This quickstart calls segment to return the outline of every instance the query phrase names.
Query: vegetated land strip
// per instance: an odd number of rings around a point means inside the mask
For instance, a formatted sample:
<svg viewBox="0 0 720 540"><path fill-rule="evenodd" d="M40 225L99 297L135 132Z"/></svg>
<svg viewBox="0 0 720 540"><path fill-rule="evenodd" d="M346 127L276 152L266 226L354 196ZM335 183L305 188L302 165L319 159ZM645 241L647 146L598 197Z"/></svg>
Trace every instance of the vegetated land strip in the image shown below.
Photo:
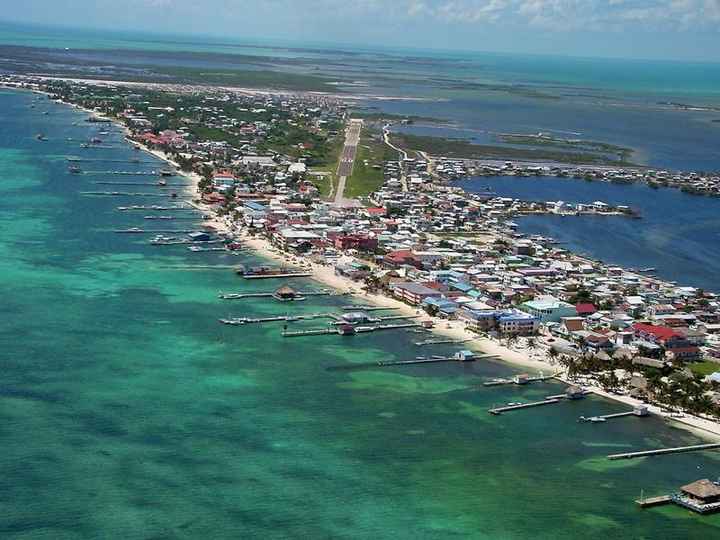
<svg viewBox="0 0 720 540"><path fill-rule="evenodd" d="M611 159L605 153L587 152L565 152L557 150L534 148L521 148L475 144L467 140L414 135L403 133L396 133L394 137L397 145L409 149L417 150L436 156L443 156L460 159L485 159L489 158L546 161L553 161L561 163L630 166L636 166L622 159Z"/></svg>

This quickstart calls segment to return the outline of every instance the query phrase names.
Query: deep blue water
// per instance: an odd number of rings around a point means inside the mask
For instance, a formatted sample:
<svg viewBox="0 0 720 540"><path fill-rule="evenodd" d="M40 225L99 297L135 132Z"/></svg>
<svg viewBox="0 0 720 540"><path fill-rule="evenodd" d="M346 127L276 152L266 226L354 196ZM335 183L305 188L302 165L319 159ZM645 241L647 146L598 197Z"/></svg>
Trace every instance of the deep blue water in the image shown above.
<svg viewBox="0 0 720 540"><path fill-rule="evenodd" d="M624 185L551 177L528 178L510 177L483 177L461 181L459 185L469 191L484 191L489 185L498 195L528 200L551 201L561 200L573 203L588 203L600 200L609 204L620 205L625 204L640 210L643 218L639 220L620 217L585 216L571 217L547 216L528 216L517 220L523 233L550 236L567 243L564 247L609 262L627 267L656 267L661 277L687 285L720 291L720 199L689 195L674 189L652 189L644 185Z"/></svg>

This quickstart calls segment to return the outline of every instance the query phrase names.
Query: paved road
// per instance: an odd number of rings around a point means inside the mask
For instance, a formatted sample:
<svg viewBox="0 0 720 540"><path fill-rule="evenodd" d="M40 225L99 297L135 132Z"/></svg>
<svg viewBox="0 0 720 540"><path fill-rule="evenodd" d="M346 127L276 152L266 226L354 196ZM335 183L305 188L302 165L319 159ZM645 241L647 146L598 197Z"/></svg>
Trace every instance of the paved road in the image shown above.
<svg viewBox="0 0 720 540"><path fill-rule="evenodd" d="M344 194L347 178L351 176L357 152L357 147L359 143L361 130L363 124L362 120L356 119L351 119L346 131L346 138L344 146L337 169L338 185L335 195L335 204L342 205L345 201Z"/></svg>
<svg viewBox="0 0 720 540"><path fill-rule="evenodd" d="M383 136L385 144L397 151L400 155L400 165L401 177L400 179L402 187L402 191L407 192L409 191L407 180L406 167L404 161L408 156L407 152L396 146L391 143L390 138L391 133L389 127L385 127L383 131Z"/></svg>

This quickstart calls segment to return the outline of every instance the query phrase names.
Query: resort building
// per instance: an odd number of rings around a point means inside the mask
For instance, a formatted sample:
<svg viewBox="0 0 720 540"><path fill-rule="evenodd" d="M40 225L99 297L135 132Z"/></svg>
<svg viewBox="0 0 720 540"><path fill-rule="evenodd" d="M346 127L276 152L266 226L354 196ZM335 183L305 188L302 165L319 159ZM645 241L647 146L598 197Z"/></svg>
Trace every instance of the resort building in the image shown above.
<svg viewBox="0 0 720 540"><path fill-rule="evenodd" d="M575 317L577 314L575 307L567 303L563 302L552 296L539 296L535 299L524 303L520 306L522 310L538 318L540 322L544 323L551 322L559 322L564 317Z"/></svg>

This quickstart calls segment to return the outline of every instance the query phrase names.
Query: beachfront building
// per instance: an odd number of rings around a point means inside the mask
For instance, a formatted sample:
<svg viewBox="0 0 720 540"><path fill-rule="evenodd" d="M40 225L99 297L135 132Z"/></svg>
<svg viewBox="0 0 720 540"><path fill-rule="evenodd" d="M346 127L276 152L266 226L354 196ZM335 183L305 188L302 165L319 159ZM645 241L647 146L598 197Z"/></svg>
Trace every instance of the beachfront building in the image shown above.
<svg viewBox="0 0 720 540"><path fill-rule="evenodd" d="M641 340L660 347L664 350L666 358L670 360L685 360L689 361L696 360L701 358L701 351L699 347L687 339L687 337L671 328L664 326L660 326L643 323L634 323L633 329L637 338Z"/></svg>
<svg viewBox="0 0 720 540"><path fill-rule="evenodd" d="M487 332L495 328L496 325L498 312L495 310L476 310L465 307L457 310L457 319L465 324L465 328L478 332Z"/></svg>
<svg viewBox="0 0 720 540"><path fill-rule="evenodd" d="M559 322L564 317L575 317L577 314L575 307L552 296L538 296L536 299L525 302L519 307L527 313L535 317L542 323L553 322Z"/></svg>
<svg viewBox="0 0 720 540"><path fill-rule="evenodd" d="M518 310L513 310L500 313L497 317L497 327L500 334L504 336L527 336L536 334L540 326L540 318Z"/></svg>
<svg viewBox="0 0 720 540"><path fill-rule="evenodd" d="M433 297L439 298L443 295L440 291L430 288L420 283L410 282L396 283L392 290L395 297L412 305L420 305L425 299Z"/></svg>

